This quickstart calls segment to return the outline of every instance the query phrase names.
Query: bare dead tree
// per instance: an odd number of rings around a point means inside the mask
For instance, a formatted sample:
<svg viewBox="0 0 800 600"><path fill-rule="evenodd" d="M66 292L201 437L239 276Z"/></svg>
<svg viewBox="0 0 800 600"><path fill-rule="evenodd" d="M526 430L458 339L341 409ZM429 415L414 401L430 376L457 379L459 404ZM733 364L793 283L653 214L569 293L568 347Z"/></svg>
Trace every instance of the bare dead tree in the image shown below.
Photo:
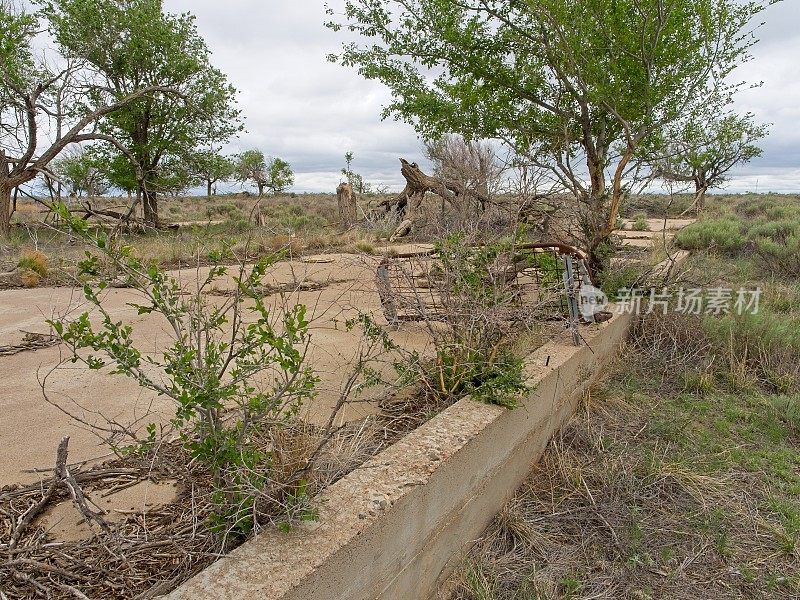
<svg viewBox="0 0 800 600"><path fill-rule="evenodd" d="M446 181L459 182L465 189L474 192L479 203L479 208L485 211L487 204L484 199L488 199L497 193L505 167L498 158L496 151L488 142L477 140L469 140L457 135L447 135L437 140L426 142L425 147L426 157L434 163L434 176Z"/></svg>
<svg viewBox="0 0 800 600"><path fill-rule="evenodd" d="M428 175L422 171L417 163L410 163L405 159L401 158L401 172L406 181L406 186L402 192L396 196L385 200L377 205L375 209L383 209L387 213L394 212L401 218L401 222L392 237L394 239L408 235L414 228L414 222L419 216L419 210L426 193L430 192L438 196L453 207L459 207L471 201L477 201L483 205L491 202L489 196L478 190L468 188L462 182Z"/></svg>

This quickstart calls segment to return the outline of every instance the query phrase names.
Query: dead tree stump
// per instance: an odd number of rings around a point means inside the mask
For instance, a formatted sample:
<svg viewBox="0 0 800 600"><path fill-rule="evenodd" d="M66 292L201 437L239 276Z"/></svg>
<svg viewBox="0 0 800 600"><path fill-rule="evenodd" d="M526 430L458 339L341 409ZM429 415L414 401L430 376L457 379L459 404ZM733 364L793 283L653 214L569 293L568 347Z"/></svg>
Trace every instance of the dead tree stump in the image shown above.
<svg viewBox="0 0 800 600"><path fill-rule="evenodd" d="M348 183L341 183L337 189L337 198L339 214L341 223L347 227L350 227L356 223L358 218L357 213L357 204L356 197L353 191L352 185Z"/></svg>
<svg viewBox="0 0 800 600"><path fill-rule="evenodd" d="M461 182L446 180L430 176L421 171L417 163L410 163L406 160L401 158L401 173L406 181L406 187L399 195L385 200L375 207L384 209L386 213L396 212L401 221L401 225L392 236L392 240L410 234L413 230L413 224L417 218L419 210L426 193L430 192L440 197L454 206L460 205L464 199L474 198L484 206L490 201L488 197L479 191L466 188Z"/></svg>

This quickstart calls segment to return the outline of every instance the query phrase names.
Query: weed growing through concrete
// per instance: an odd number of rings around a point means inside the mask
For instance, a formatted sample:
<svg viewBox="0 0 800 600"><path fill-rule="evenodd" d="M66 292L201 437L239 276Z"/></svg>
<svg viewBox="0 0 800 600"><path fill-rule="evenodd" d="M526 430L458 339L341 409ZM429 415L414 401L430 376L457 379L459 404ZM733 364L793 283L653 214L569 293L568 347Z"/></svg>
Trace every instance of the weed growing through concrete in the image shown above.
<svg viewBox="0 0 800 600"><path fill-rule="evenodd" d="M317 379L304 360L309 340L305 305L282 306L273 312L258 292L275 255L261 260L246 269L242 264L233 275L234 293L220 304L211 302L207 292L229 274L229 267L221 266L222 252L210 254L207 275L199 273L196 287L187 292L178 280L154 266L145 264L130 247L117 245L110 236L93 230L62 207L61 217L75 235L89 243L117 268L143 300L134 306L140 315L157 314L163 318L173 341L158 359L143 353L133 342L131 326L116 321L104 307L101 295L108 284L84 285L84 297L103 319L99 328L91 322L88 311L73 320L53 320L49 322L71 352L71 360L96 371L110 366L112 372L132 378L142 387L173 400L176 409L172 422L190 459L208 467L213 481L211 527L224 535L246 535L273 520L313 517L307 507L307 485L301 472L292 475L277 494L270 474L271 454L255 441L293 423L304 401L312 397ZM147 453L160 443L153 423L142 440L128 429L128 447L115 443L117 451ZM96 275L99 257L89 252L78 270L85 277Z"/></svg>

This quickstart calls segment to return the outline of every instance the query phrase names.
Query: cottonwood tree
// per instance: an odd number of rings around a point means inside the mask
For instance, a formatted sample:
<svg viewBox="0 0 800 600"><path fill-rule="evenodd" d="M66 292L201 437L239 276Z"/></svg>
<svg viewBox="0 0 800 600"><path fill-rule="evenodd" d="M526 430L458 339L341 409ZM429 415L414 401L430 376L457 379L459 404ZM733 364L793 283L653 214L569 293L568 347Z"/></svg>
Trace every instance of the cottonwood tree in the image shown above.
<svg viewBox="0 0 800 600"><path fill-rule="evenodd" d="M108 180L92 154L79 146L77 149L66 153L52 163L51 170L66 186L70 195L79 197L85 194L89 196L98 196L107 192L109 188Z"/></svg>
<svg viewBox="0 0 800 600"><path fill-rule="evenodd" d="M525 2L506 0L347 0L341 17L328 8L333 30L345 28L362 40L345 44L342 52L329 58L355 68L366 78L380 80L391 89L394 101L386 107L384 116L392 115L414 124L423 137L430 140L451 131L472 138L495 138L507 142L518 154L547 172L578 200L585 244L594 272L603 269L605 252L630 181L637 149L648 136L687 114L707 99L724 105L738 86L729 78L737 65L749 58L748 50L756 40L748 25L765 7L763 2L731 0L532 0Z"/></svg>
<svg viewBox="0 0 800 600"><path fill-rule="evenodd" d="M233 160L212 149L210 150L201 150L193 152L190 156L187 161L190 171L197 182L201 183L205 186L207 193L207 197L211 198L215 184L222 181L226 181L234 176L235 168Z"/></svg>
<svg viewBox="0 0 800 600"><path fill-rule="evenodd" d="M280 158L276 157L269 160L267 172L268 176L266 187L274 194L278 194L286 190L292 186L294 182L294 173L289 163Z"/></svg>
<svg viewBox="0 0 800 600"><path fill-rule="evenodd" d="M114 100L125 97L138 87L157 84L179 91L179 95L152 97L128 105L103 121L100 130L120 140L137 166L137 196L141 198L146 223L157 227L159 179L165 161L179 159L198 147L228 139L242 128L239 111L235 106L235 90L221 71L211 65L209 51L190 14L165 14L162 0L49 0L44 3L44 11L51 23L51 34L70 55L88 62L98 73L102 80L88 89L92 98ZM117 156L110 152L107 162L112 163Z"/></svg>
<svg viewBox="0 0 800 600"><path fill-rule="evenodd" d="M235 169L236 180L243 184L249 182L253 183L257 186L259 198L263 195L267 180L267 169L266 160L263 152L256 150L247 150L241 154L236 158Z"/></svg>
<svg viewBox="0 0 800 600"><path fill-rule="evenodd" d="M694 211L700 212L704 209L706 192L727 182L728 173L735 167L762 155L762 150L756 143L768 134L768 125L756 123L751 113L743 115L729 114L723 117L713 117L703 121L693 119L680 123L664 132L656 142L663 157L653 160L653 175L667 181L693 184L695 191L693 203L684 214Z"/></svg>
<svg viewBox="0 0 800 600"><path fill-rule="evenodd" d="M135 158L130 158L122 153L116 154L108 151L107 149L99 147L93 147L88 150L92 157L93 162L97 165L103 177L107 179L111 186L127 193L128 197L132 197L136 193L139 188L140 179L137 173L137 164Z"/></svg>
<svg viewBox="0 0 800 600"><path fill-rule="evenodd" d="M180 157L172 156L168 156L159 167L158 176L155 181L157 188L160 193L168 194L177 197L186 192L194 184L195 180L188 164L186 160Z"/></svg>
<svg viewBox="0 0 800 600"><path fill-rule="evenodd" d="M289 163L280 158L270 158L268 162L263 152L259 150L248 150L237 157L235 168L237 180L242 183L251 182L257 186L259 198L263 196L266 189L276 194L289 188L294 183L294 174Z"/></svg>
<svg viewBox="0 0 800 600"><path fill-rule="evenodd" d="M68 145L100 140L125 150L118 139L96 128L100 121L138 102L148 102L169 96L174 91L167 86L142 84L129 89L127 93L104 102L85 102L80 106L65 107L62 102L65 89L79 90L78 76L81 67L70 61L64 61L66 66L59 70L51 69L45 61L35 59L30 44L40 27L36 17L14 8L10 3L0 1L0 235L6 235L10 229L12 191L30 182L41 174L53 176L49 169L50 164ZM55 123L58 125L56 139L45 142L45 135Z"/></svg>

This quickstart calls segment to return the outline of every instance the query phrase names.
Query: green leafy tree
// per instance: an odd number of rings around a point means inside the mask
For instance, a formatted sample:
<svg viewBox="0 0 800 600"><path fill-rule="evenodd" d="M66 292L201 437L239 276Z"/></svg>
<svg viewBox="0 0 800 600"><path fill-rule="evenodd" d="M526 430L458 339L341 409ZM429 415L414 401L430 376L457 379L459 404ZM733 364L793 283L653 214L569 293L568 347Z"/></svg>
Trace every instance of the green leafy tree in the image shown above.
<svg viewBox="0 0 800 600"><path fill-rule="evenodd" d="M51 31L56 40L74 56L89 63L102 77L101 83L89 87L90 97L115 99L126 95L139 86L157 83L178 91L179 95L156 97L135 103L105 120L100 129L123 141L127 154L137 166L137 194L141 197L145 221L152 225L159 225L157 196L163 161L185 156L195 148L229 138L241 129L239 112L235 105L235 90L221 71L210 64L210 51L197 31L193 16L186 14L177 15L164 13L162 0L52 0L44 2L44 10L51 22ZM114 156L109 156L108 164L113 164Z"/></svg>
<svg viewBox="0 0 800 600"><path fill-rule="evenodd" d="M213 150L203 150L192 153L188 161L190 170L195 180L203 184L206 188L208 198L212 197L213 188L216 183L229 180L234 174L236 168L232 159Z"/></svg>
<svg viewBox="0 0 800 600"><path fill-rule="evenodd" d="M725 105L738 87L729 77L737 65L748 58L748 50L756 40L747 27L764 6L761 2L730 0L532 0L524 2L505 0L346 0L344 16L327 24L336 31L344 27L364 41L347 43L340 54L331 57L390 87L394 100L384 112L414 124L425 140L453 132L469 138L492 138L506 141L518 154L545 171L579 201L585 243L594 271L603 269L603 256L634 172L636 152L642 141L707 101Z"/></svg>
<svg viewBox="0 0 800 600"><path fill-rule="evenodd" d="M70 144L101 140L124 149L119 140L98 128L97 124L134 104L169 97L173 90L158 82L153 85L140 81L113 97L87 97L82 93L87 80L91 81L92 73L82 70L68 58L52 56L53 52L48 51L40 58L35 58L31 45L40 28L38 19L6 2L0 2L0 236L9 232L12 209L11 193L42 174L48 175L51 162ZM45 143L42 133L46 125L56 125L54 139ZM51 64L64 64L60 70L52 70Z"/></svg>
<svg viewBox="0 0 800 600"><path fill-rule="evenodd" d="M195 180L187 161L181 157L169 156L160 165L156 182L158 192L178 196L186 192L194 184Z"/></svg>
<svg viewBox="0 0 800 600"><path fill-rule="evenodd" d="M89 196L98 196L107 192L109 187L105 174L92 153L81 149L72 154L61 157L53 162L52 170L67 186L69 194L80 197L85 194Z"/></svg>
<svg viewBox="0 0 800 600"><path fill-rule="evenodd" d="M104 148L93 148L89 150L93 154L93 159L102 174L108 181L111 186L125 192L131 197L139 188L139 177L138 177L135 163L122 153L113 153Z"/></svg>
<svg viewBox="0 0 800 600"><path fill-rule="evenodd" d="M238 156L235 167L237 181L244 183L251 181L257 186L259 198L263 196L265 190L269 190L276 194L289 188L294 182L294 174L289 164L281 158L270 158L268 163L263 152L259 150L248 150Z"/></svg>
<svg viewBox="0 0 800 600"><path fill-rule="evenodd" d="M276 157L271 159L268 165L268 178L266 187L275 194L283 192L292 186L294 182L294 173L291 168L290 164L281 158Z"/></svg>
<svg viewBox="0 0 800 600"><path fill-rule="evenodd" d="M762 155L762 150L756 143L768 134L768 125L755 123L753 114L742 115L731 114L721 117L712 117L704 121L690 120L677 124L659 136L658 146L663 157L653 161L653 174L667 181L694 184L695 194L693 203L686 212L704 210L706 191L726 183L729 172L738 165L744 164Z"/></svg>
<svg viewBox="0 0 800 600"><path fill-rule="evenodd" d="M239 155L236 159L235 168L235 174L236 180L243 184L248 182L252 182L257 186L259 198L263 195L267 180L267 169L266 160L263 152L256 150L248 150Z"/></svg>

